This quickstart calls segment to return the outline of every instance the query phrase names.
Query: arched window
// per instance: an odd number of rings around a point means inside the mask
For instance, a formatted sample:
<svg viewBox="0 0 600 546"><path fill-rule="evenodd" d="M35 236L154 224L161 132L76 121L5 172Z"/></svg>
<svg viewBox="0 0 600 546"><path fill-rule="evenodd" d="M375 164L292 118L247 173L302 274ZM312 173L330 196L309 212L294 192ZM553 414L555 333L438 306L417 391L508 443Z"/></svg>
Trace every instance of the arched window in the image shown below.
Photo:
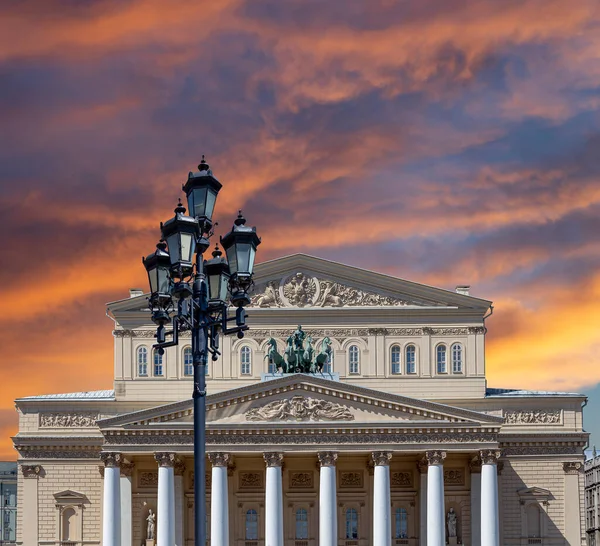
<svg viewBox="0 0 600 546"><path fill-rule="evenodd" d="M399 345L394 345L391 349L391 374L401 374L401 349Z"/></svg>
<svg viewBox="0 0 600 546"><path fill-rule="evenodd" d="M258 540L258 515L257 510L251 509L246 512L245 521L245 540Z"/></svg>
<svg viewBox="0 0 600 546"><path fill-rule="evenodd" d="M395 511L395 538L408 538L408 517L407 510L403 508L397 508Z"/></svg>
<svg viewBox="0 0 600 546"><path fill-rule="evenodd" d="M411 344L406 346L405 352L406 372L408 374L416 374L416 349L414 345Z"/></svg>
<svg viewBox="0 0 600 546"><path fill-rule="evenodd" d="M463 369L463 354L462 345L458 343L454 343L451 348L452 360L452 373L462 373Z"/></svg>
<svg viewBox="0 0 600 546"><path fill-rule="evenodd" d="M349 347L349 374L358 374L359 372L360 357L359 356L359 349L357 345L353 345Z"/></svg>
<svg viewBox="0 0 600 546"><path fill-rule="evenodd" d="M345 517L346 539L358 539L358 512L354 509L351 508L346 510Z"/></svg>
<svg viewBox="0 0 600 546"><path fill-rule="evenodd" d="M527 508L526 512L527 518L527 525L528 537L535 538L541 537L540 512L539 507L535 504L530 504Z"/></svg>
<svg viewBox="0 0 600 546"><path fill-rule="evenodd" d="M192 351L191 347L186 347L183 352L184 372L184 376L193 376L193 358Z"/></svg>
<svg viewBox="0 0 600 546"><path fill-rule="evenodd" d="M329 374L333 373L334 352L333 348L332 348L328 355L327 359L323 366L322 373L325 374Z"/></svg>
<svg viewBox="0 0 600 546"><path fill-rule="evenodd" d="M158 350L154 350L153 355L153 367L154 365L153 374L155 376L163 376L164 371L163 370L163 363L164 355L161 355Z"/></svg>
<svg viewBox="0 0 600 546"><path fill-rule="evenodd" d="M241 373L243 375L251 375L251 350L249 346L243 346L240 351Z"/></svg>
<svg viewBox="0 0 600 546"><path fill-rule="evenodd" d="M296 520L295 539L308 539L308 513L306 509L301 508L296 511Z"/></svg>
<svg viewBox="0 0 600 546"><path fill-rule="evenodd" d="M148 351L146 347L139 347L137 350L137 356L138 376L148 376Z"/></svg>
<svg viewBox="0 0 600 546"><path fill-rule="evenodd" d="M445 345L438 345L436 350L437 374L447 373L447 353Z"/></svg>

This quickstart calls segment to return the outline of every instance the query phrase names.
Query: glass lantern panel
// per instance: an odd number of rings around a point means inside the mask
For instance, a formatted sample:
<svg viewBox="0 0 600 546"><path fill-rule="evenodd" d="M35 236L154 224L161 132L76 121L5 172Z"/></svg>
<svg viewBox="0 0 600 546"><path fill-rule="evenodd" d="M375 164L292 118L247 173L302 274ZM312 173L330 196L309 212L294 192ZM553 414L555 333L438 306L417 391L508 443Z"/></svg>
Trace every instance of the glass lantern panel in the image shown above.
<svg viewBox="0 0 600 546"><path fill-rule="evenodd" d="M236 274L238 271L238 264L236 250L237 245L234 244L230 247L226 249L228 263L229 263L230 270L232 274Z"/></svg>
<svg viewBox="0 0 600 546"><path fill-rule="evenodd" d="M170 278L169 273L167 268L163 267L158 267L156 271L157 271L157 289L156 291L162 294L170 294Z"/></svg>
<svg viewBox="0 0 600 546"><path fill-rule="evenodd" d="M217 194L209 187L206 199L205 216L210 219L212 219L212 217L215 205Z"/></svg>
<svg viewBox="0 0 600 546"><path fill-rule="evenodd" d="M251 244L247 243L239 243L237 245L238 269L238 273L251 273L253 268L254 262L254 256L255 252Z"/></svg>
<svg viewBox="0 0 600 546"><path fill-rule="evenodd" d="M208 281L209 297L210 300L215 300L220 299L219 289L220 287L220 275L215 274L213 275L209 275L207 278Z"/></svg>
<svg viewBox="0 0 600 546"><path fill-rule="evenodd" d="M182 261L187 262L192 262L192 255L194 248L194 239L192 234L188 233L180 233L181 243L181 253Z"/></svg>
<svg viewBox="0 0 600 546"><path fill-rule="evenodd" d="M166 238L167 243L170 257L171 264L174 265L181 261L181 255L179 243L179 238L177 233L173 233Z"/></svg>
<svg viewBox="0 0 600 546"><path fill-rule="evenodd" d="M219 299L223 301L227 301L228 289L228 280L229 280L227 275L221 275L220 278L220 294Z"/></svg>
<svg viewBox="0 0 600 546"><path fill-rule="evenodd" d="M205 216L205 204L206 200L207 188L206 187L202 187L193 189L190 194L190 198L188 201L188 205L189 209L193 216Z"/></svg>

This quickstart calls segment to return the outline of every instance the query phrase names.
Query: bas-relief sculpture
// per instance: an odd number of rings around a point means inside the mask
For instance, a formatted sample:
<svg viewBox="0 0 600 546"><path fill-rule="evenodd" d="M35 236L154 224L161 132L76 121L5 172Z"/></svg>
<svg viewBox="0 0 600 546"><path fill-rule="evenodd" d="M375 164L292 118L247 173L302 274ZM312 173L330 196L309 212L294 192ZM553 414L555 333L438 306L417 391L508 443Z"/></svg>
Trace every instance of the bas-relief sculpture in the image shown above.
<svg viewBox="0 0 600 546"><path fill-rule="evenodd" d="M561 420L561 410L553 410L533 409L531 410L507 410L504 412L504 416L506 424L518 425L535 424L559 424Z"/></svg>
<svg viewBox="0 0 600 546"><path fill-rule="evenodd" d="M39 416L39 426L42 428L78 428L95 427L98 417L98 413L82 412L64 412L59 413L41 413Z"/></svg>
<svg viewBox="0 0 600 546"><path fill-rule="evenodd" d="M349 421L355 419L351 412L347 407L328 401L311 398L306 398L302 396L295 396L290 399L278 400L257 408L253 408L246 412L246 420L251 421L312 421L335 420Z"/></svg>

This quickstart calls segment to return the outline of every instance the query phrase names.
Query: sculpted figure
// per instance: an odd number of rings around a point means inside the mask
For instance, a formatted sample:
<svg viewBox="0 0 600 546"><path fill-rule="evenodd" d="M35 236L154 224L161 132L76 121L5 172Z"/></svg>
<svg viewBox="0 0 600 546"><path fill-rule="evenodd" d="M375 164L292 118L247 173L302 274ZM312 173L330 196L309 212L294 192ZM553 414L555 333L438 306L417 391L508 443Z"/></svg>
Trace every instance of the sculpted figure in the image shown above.
<svg viewBox="0 0 600 546"><path fill-rule="evenodd" d="M146 535L147 540L154 540L155 538L155 520L156 516L155 515L152 511L152 509L149 509L149 513L146 519L147 523L147 531Z"/></svg>
<svg viewBox="0 0 600 546"><path fill-rule="evenodd" d="M448 512L447 517L448 537L457 537L457 516L453 508L450 508L449 512Z"/></svg>

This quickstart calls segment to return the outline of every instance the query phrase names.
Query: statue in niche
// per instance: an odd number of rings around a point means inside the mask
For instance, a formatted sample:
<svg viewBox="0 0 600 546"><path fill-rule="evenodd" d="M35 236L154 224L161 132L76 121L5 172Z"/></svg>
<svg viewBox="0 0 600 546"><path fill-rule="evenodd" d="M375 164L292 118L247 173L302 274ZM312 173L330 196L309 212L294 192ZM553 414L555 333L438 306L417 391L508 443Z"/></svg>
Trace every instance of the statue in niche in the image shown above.
<svg viewBox="0 0 600 546"><path fill-rule="evenodd" d="M146 537L147 540L155 540L155 523L156 517L155 515L152 511L152 509L149 509L149 513L146 519L147 522Z"/></svg>
<svg viewBox="0 0 600 546"><path fill-rule="evenodd" d="M451 507L447 515L448 538L457 538L457 515L452 507Z"/></svg>

